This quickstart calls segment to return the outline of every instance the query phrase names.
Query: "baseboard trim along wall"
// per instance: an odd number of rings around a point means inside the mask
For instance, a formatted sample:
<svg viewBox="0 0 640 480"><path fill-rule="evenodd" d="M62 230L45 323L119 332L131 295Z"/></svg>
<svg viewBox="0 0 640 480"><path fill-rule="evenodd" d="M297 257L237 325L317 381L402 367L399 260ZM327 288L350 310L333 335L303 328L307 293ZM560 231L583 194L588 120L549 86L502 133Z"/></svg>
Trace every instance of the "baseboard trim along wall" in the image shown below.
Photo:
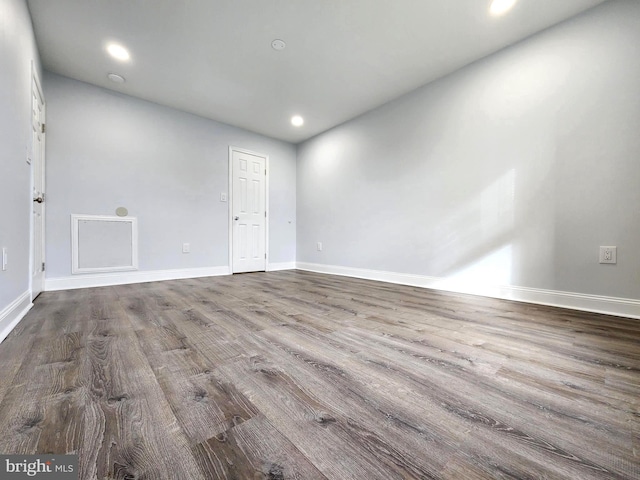
<svg viewBox="0 0 640 480"><path fill-rule="evenodd" d="M85 274L54 278L46 278L45 283L45 291L52 291L109 286L157 281L196 278L211 276L231 275L230 266L200 268L126 272L91 274ZM267 271L291 270L296 268L296 262L283 262L279 263L268 263Z"/></svg>
<svg viewBox="0 0 640 480"><path fill-rule="evenodd" d="M231 274L229 266L214 267L145 271L92 274L75 275L71 276L54 278L47 278L45 281L45 291L53 291L108 286L170 280L194 278L227 275Z"/></svg>
<svg viewBox="0 0 640 480"><path fill-rule="evenodd" d="M640 300L619 298L531 288L500 285L484 285L461 283L451 279L348 267L298 262L296 268L301 270L345 276L434 289L499 298L530 303L538 304L640 319Z"/></svg>
<svg viewBox="0 0 640 480"><path fill-rule="evenodd" d="M619 298L505 285L484 285L461 283L451 279L393 272L301 262L268 263L267 271L274 271L294 269L380 281L405 285L499 298L538 304L640 319L640 300ZM228 266L202 268L91 274L45 279L45 291L64 290L192 278L227 275L232 274ZM0 341L4 338L26 313L31 306L29 293L27 292L0 313Z"/></svg>
<svg viewBox="0 0 640 480"><path fill-rule="evenodd" d="M274 271L289 270L296 269L296 263L294 262L282 262L280 263L269 263L267 267L267 271Z"/></svg>
<svg viewBox="0 0 640 480"><path fill-rule="evenodd" d="M33 305L31 302L31 291L26 291L0 312L0 342L2 342L29 311Z"/></svg>

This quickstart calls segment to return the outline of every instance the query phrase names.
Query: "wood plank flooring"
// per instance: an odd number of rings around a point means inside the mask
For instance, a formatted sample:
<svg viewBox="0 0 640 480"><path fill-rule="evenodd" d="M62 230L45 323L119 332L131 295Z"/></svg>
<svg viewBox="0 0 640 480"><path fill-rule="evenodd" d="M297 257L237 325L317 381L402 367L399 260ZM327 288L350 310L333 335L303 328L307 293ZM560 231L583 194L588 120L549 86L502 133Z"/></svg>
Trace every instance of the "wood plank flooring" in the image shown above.
<svg viewBox="0 0 640 480"><path fill-rule="evenodd" d="M46 293L0 347L0 454L79 453L81 479L304 479L640 479L640 320L629 319L298 271L285 271Z"/></svg>

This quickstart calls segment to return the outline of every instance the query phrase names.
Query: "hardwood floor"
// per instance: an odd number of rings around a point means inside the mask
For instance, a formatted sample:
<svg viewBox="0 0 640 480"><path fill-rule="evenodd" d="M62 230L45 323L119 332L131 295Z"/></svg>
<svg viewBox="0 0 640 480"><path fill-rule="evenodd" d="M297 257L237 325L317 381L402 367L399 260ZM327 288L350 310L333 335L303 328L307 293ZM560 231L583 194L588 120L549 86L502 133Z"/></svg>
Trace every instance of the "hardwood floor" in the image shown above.
<svg viewBox="0 0 640 480"><path fill-rule="evenodd" d="M29 314L0 346L0 454L79 453L81 479L397 479L640 479L640 320L636 320L298 271L286 271L47 293L42 294Z"/></svg>

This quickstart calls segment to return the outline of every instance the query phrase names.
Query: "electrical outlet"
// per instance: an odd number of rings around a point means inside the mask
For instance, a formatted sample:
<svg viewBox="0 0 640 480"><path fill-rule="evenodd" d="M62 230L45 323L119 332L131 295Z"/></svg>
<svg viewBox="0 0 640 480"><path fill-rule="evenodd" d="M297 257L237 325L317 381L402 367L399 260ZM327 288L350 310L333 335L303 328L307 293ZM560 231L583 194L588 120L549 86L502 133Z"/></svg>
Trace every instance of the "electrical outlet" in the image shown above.
<svg viewBox="0 0 640 480"><path fill-rule="evenodd" d="M3 247L2 250L2 271L6 271L7 270L8 258L8 252L6 247Z"/></svg>
<svg viewBox="0 0 640 480"><path fill-rule="evenodd" d="M190 244L188 243L183 243L182 248L182 253L187 254L185 253L190 253Z"/></svg>
<svg viewBox="0 0 640 480"><path fill-rule="evenodd" d="M617 246L600 246L599 259L599 263L604 264L617 264Z"/></svg>
<svg viewBox="0 0 640 480"><path fill-rule="evenodd" d="M322 251L323 249L323 247L322 242L317 242L317 251Z"/></svg>

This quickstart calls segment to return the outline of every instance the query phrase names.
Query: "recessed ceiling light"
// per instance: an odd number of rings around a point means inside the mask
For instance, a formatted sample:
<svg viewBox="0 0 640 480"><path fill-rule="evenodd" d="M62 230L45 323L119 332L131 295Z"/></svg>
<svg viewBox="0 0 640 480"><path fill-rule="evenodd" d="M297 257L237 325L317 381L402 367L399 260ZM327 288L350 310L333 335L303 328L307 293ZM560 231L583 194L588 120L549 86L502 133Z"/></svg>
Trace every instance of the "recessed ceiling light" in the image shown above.
<svg viewBox="0 0 640 480"><path fill-rule="evenodd" d="M280 51L285 49L286 45L286 44L283 40L277 39L276 39L272 41L271 45L274 50Z"/></svg>
<svg viewBox="0 0 640 480"><path fill-rule="evenodd" d="M296 115L291 118L291 122L293 126L299 127L303 125L304 124L304 120L301 116L297 115Z"/></svg>
<svg viewBox="0 0 640 480"><path fill-rule="evenodd" d="M493 0L490 7L490 13L496 16L504 14L512 8L516 2L516 0Z"/></svg>
<svg viewBox="0 0 640 480"><path fill-rule="evenodd" d="M114 58L121 61L126 61L130 59L130 55L127 49L121 45L112 43L107 46L107 50L110 55Z"/></svg>
<svg viewBox="0 0 640 480"><path fill-rule="evenodd" d="M116 83L121 83L119 84L125 83L125 79L123 76L113 73L109 73L107 76L108 79Z"/></svg>

